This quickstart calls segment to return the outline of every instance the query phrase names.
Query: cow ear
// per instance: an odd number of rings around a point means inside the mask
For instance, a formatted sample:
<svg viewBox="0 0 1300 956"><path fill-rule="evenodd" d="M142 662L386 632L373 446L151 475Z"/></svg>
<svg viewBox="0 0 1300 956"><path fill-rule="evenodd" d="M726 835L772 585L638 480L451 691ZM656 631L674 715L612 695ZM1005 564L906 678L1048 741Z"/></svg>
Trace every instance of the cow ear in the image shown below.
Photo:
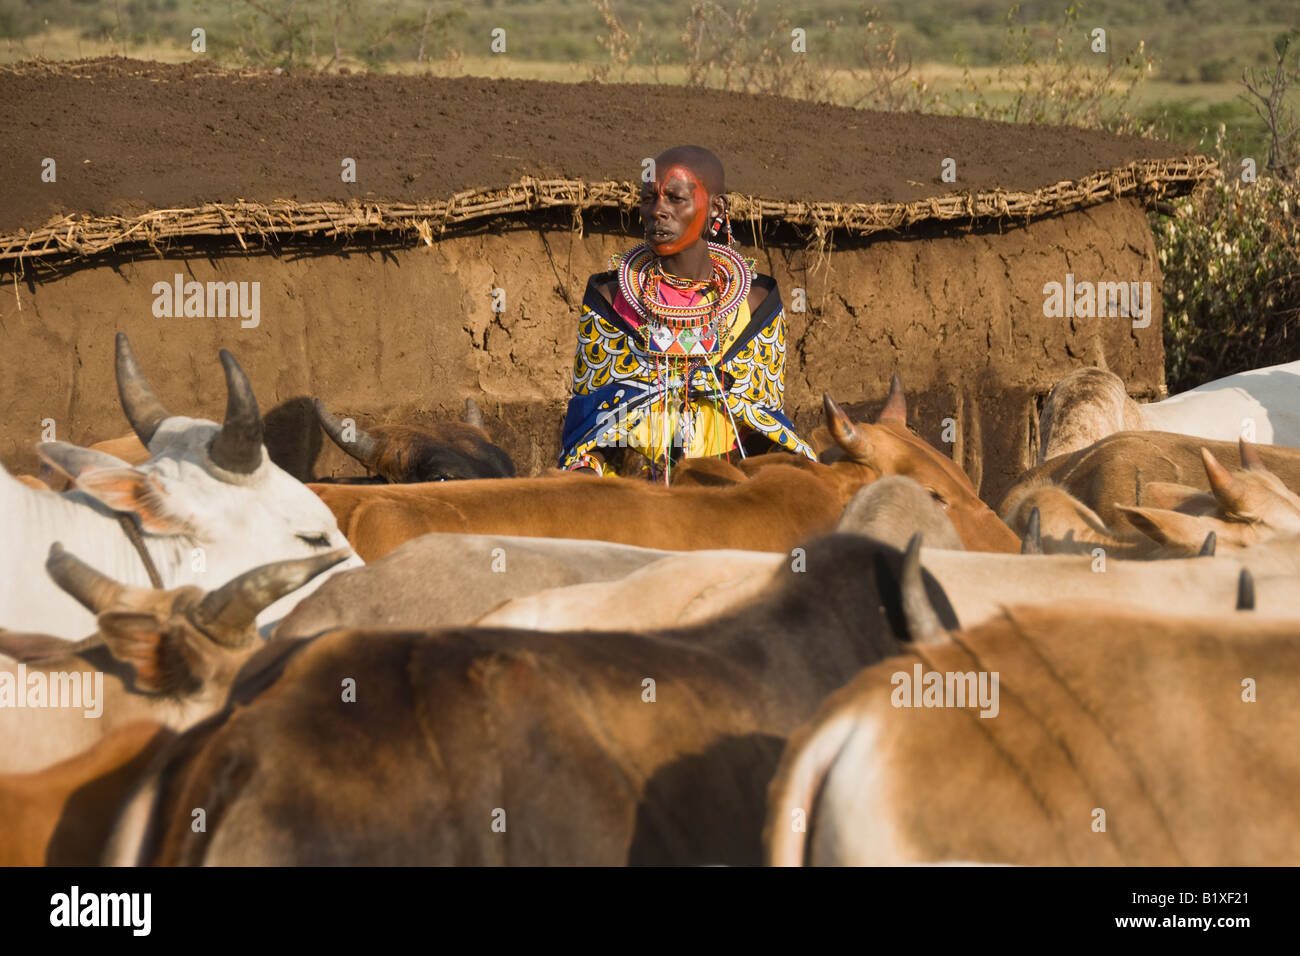
<svg viewBox="0 0 1300 956"><path fill-rule="evenodd" d="M152 614L112 611L98 615L97 623L105 644L113 657L133 668L136 688L144 693L158 695L176 693L194 688L196 679L187 662L180 639L168 625Z"/></svg>
<svg viewBox="0 0 1300 956"><path fill-rule="evenodd" d="M190 533L194 528L189 521L177 516L174 498L162 476L145 473L129 467L88 471L75 477L75 487L93 497L114 511L133 513L139 518L143 529L151 534L170 535Z"/></svg>
<svg viewBox="0 0 1300 956"><path fill-rule="evenodd" d="M1209 530L1216 530L1217 522L1210 522L1202 518L1170 510L1153 508L1124 506L1116 504L1117 510L1126 515L1131 524L1143 534L1157 542L1179 548L1194 555L1201 547Z"/></svg>
<svg viewBox="0 0 1300 956"><path fill-rule="evenodd" d="M60 441L38 443L36 450L43 463L50 466L69 479L74 480L83 474L96 470L112 470L132 467L126 462L106 453Z"/></svg>
<svg viewBox="0 0 1300 956"><path fill-rule="evenodd" d="M829 464L844 458L844 452L835 442L828 428L824 425L817 425L808 436L808 443L813 449L819 462Z"/></svg>
<svg viewBox="0 0 1300 956"><path fill-rule="evenodd" d="M0 654L19 662L31 662L65 654L76 645L65 639L49 635L25 632L17 632L0 629Z"/></svg>
<svg viewBox="0 0 1300 956"><path fill-rule="evenodd" d="M1144 507L1168 510L1175 510L1192 515L1217 514L1219 505L1213 495L1194 487L1170 482L1147 482L1141 486L1141 502Z"/></svg>

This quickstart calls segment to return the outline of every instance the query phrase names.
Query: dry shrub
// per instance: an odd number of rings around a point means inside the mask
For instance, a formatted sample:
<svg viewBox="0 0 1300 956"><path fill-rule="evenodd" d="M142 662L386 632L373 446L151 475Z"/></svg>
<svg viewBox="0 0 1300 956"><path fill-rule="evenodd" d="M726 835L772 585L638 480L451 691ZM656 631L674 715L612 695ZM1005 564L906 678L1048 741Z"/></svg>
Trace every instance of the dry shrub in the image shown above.
<svg viewBox="0 0 1300 956"><path fill-rule="evenodd" d="M744 93L767 94L817 101L831 100L831 73L820 66L815 58L793 49L792 30L797 26L782 6L773 26L764 33L751 23L758 10L758 0L745 0L732 11L713 0L694 0L681 38L685 49L688 83ZM836 23L829 21L825 24L827 31L835 29Z"/></svg>
<svg viewBox="0 0 1300 956"><path fill-rule="evenodd" d="M1297 31L1277 37L1273 45L1276 60L1272 71L1259 71L1249 68L1243 71L1241 82L1246 91L1242 96L1269 130L1269 149L1264 168L1284 179L1291 179L1300 167L1300 117L1287 104L1289 90L1300 85L1300 66L1294 69L1287 67L1287 56L1297 35Z"/></svg>
<svg viewBox="0 0 1300 956"><path fill-rule="evenodd" d="M611 0L592 0L593 5L604 21L605 31L598 41L610 58L608 63L591 64L588 69L588 77L595 82L607 82L613 79L613 71L617 67L619 71L618 79L625 79L627 70L640 48L642 35L642 26L639 22L631 33L618 18Z"/></svg>
<svg viewBox="0 0 1300 956"><path fill-rule="evenodd" d="M1026 26L1017 26L1018 4L1009 9L1000 65L994 77L976 80L967 67L963 82L972 99L959 110L964 114L992 120L1074 126L1130 134L1144 133L1144 128L1131 112L1134 98L1154 65L1142 41L1118 58L1108 45L1106 53L1092 51L1091 36L1078 26L1078 7L1070 6L1050 41L1050 54L1041 57ZM999 97L994 90L1011 85L1011 97Z"/></svg>

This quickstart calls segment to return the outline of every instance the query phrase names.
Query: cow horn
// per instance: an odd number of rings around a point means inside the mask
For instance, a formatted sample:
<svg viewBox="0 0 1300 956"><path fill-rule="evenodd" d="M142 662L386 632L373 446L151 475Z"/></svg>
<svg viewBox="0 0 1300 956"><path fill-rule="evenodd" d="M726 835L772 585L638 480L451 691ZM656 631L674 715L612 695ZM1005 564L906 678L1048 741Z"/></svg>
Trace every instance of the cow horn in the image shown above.
<svg viewBox="0 0 1300 956"><path fill-rule="evenodd" d="M1217 537L1216 532L1210 531L1207 535L1198 554L1198 557L1211 557L1215 556L1217 544Z"/></svg>
<svg viewBox="0 0 1300 956"><path fill-rule="evenodd" d="M209 457L219 467L238 474L252 474L261 465L263 454L263 426L259 408L248 378L233 355L225 348L219 353L225 375L228 397L225 418L220 431L209 444Z"/></svg>
<svg viewBox="0 0 1300 956"><path fill-rule="evenodd" d="M1041 538L1041 515L1038 507L1034 507L1031 511L1027 522L1022 542L1021 555L1036 554L1040 555L1044 553Z"/></svg>
<svg viewBox="0 0 1300 956"><path fill-rule="evenodd" d="M900 590L903 610L911 641L916 644L941 642L947 637L947 633L927 595L924 584L920 555L922 544L922 534L918 531L910 539L902 561Z"/></svg>
<svg viewBox="0 0 1300 956"><path fill-rule="evenodd" d="M1239 574L1236 611L1253 611L1256 605L1255 588L1253 577L1248 568L1243 568Z"/></svg>
<svg viewBox="0 0 1300 956"><path fill-rule="evenodd" d="M324 554L266 564L247 571L206 595L190 615L191 622L217 643L227 647L243 646L253 639L253 625L259 613L282 597L301 587L317 575L349 557L350 549L340 548Z"/></svg>
<svg viewBox="0 0 1300 956"><path fill-rule="evenodd" d="M484 429L484 422L481 410L475 401L472 397L465 398L465 411L464 420L466 424L480 429Z"/></svg>
<svg viewBox="0 0 1300 956"><path fill-rule="evenodd" d="M116 348L115 369L118 393L123 410L134 432L147 448L158 427L170 414L158 398L141 372L126 334L119 331L116 336Z"/></svg>
<svg viewBox="0 0 1300 956"><path fill-rule="evenodd" d="M107 609L119 600L126 589L124 585L93 568L66 550L60 542L54 542L50 548L45 566L47 572L57 585L93 614L98 614Z"/></svg>
<svg viewBox="0 0 1300 956"><path fill-rule="evenodd" d="M345 440L343 433L344 429L343 420L329 412L321 400L315 398L314 405L317 416L323 429L335 444L352 457L368 468L372 468L379 455L379 444L376 439L354 424L353 428L354 436L351 441Z"/></svg>
<svg viewBox="0 0 1300 956"><path fill-rule="evenodd" d="M1239 447L1243 468L1253 471L1267 471L1266 467L1263 462L1255 445L1248 442L1243 438L1239 438Z"/></svg>
<svg viewBox="0 0 1300 956"><path fill-rule="evenodd" d="M907 406L901 377L896 373L892 376L890 391L886 401L876 420L878 423L893 422L905 426L907 422Z"/></svg>
<svg viewBox="0 0 1300 956"><path fill-rule="evenodd" d="M1229 473L1217 460L1209 450L1203 447L1201 451L1203 462L1211 489L1217 501L1227 512L1237 512L1241 510L1243 494L1245 490L1239 479Z"/></svg>
<svg viewBox="0 0 1300 956"><path fill-rule="evenodd" d="M873 451L871 442L852 422L847 415L829 395L824 392L823 401L827 425L833 439L852 460L868 464Z"/></svg>

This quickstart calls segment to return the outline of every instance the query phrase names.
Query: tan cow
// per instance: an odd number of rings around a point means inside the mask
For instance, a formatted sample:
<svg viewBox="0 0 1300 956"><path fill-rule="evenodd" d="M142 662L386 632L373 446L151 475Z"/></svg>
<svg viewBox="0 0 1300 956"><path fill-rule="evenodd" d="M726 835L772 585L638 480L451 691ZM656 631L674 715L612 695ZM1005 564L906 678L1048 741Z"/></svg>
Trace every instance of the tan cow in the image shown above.
<svg viewBox="0 0 1300 956"><path fill-rule="evenodd" d="M1208 450L1202 448L1202 456L1211 495L1175 485L1149 487L1152 507L1124 507L1120 509L1138 530L1160 544L1186 550L1209 529L1215 533L1220 546L1232 551L1247 548L1276 537L1300 533L1300 498L1262 464L1257 447L1240 440L1240 452L1244 470L1233 473L1222 467Z"/></svg>
<svg viewBox="0 0 1300 956"><path fill-rule="evenodd" d="M767 862L777 865L887 865L956 862L1032 865L1256 866L1300 865L1300 818L1294 802L1300 775L1300 698L1300 622L1258 619L1252 614L1199 618L1159 616L1093 603L1010 609L1005 616L871 667L825 702L816 717L792 736L770 790L765 839Z"/></svg>
<svg viewBox="0 0 1300 956"><path fill-rule="evenodd" d="M1236 601L1242 570L1252 571L1256 607L1262 616L1300 616L1300 538L1280 540L1228 557L1143 562L1109 561L1101 564L1090 556L1044 555L1016 556L924 548L922 564L938 580L959 618L969 626L995 617L1007 605L1087 601L1103 606L1118 602L1168 614L1217 614ZM695 625L748 606L769 588L771 579L798 565L799 555L728 551L699 551L666 556L617 580L559 587L508 600L479 619L478 625L553 630L588 628L604 630Z"/></svg>
<svg viewBox="0 0 1300 956"><path fill-rule="evenodd" d="M157 721L143 720L125 724L107 733L83 753L77 754L39 772L0 775L0 866L97 866L120 808L155 754L177 734Z"/></svg>
<svg viewBox="0 0 1300 956"><path fill-rule="evenodd" d="M510 480L444 482L397 486L311 486L329 506L345 535L365 561L377 559L408 539L431 531L586 538L672 550L711 548L784 551L812 536L832 530L854 492L885 474L903 474L915 479L940 502L968 550L1019 551L1020 541L981 500L958 465L906 429L901 385L896 378L894 391L877 423L854 425L828 395L823 401L830 434L839 449L838 460L825 465L785 454L760 455L739 463L751 480L667 488L642 481L575 474Z"/></svg>
<svg viewBox="0 0 1300 956"><path fill-rule="evenodd" d="M262 644L254 622L259 611L348 556L342 548L317 557L288 560L258 567L207 593L192 585L165 591L123 585L97 572L55 544L46 568L58 584L96 615L97 633L77 644L49 636L0 631L0 774L32 772L83 752L116 729L144 718L181 730L220 708L237 670Z"/></svg>
<svg viewBox="0 0 1300 956"><path fill-rule="evenodd" d="M1124 382L1110 371L1094 368L1078 368L1058 382L1045 401L1040 418L1040 462L1079 450L1117 432L1148 429L1228 442L1247 433L1252 441L1294 447L1300 444L1300 361L1250 370L1210 382L1155 403L1139 405L1128 396Z"/></svg>
<svg viewBox="0 0 1300 956"><path fill-rule="evenodd" d="M1265 464L1259 452L1272 450L1287 453L1288 449L1263 449L1240 440L1238 450L1244 469L1230 473L1207 447L1199 451L1203 487L1171 481L1147 481L1133 491L1134 505L1122 499L1112 503L1113 522L1109 524L1071 491L1082 489L1099 503L1107 491L1118 492L1108 480L1097 481L1098 471L1085 470L1081 476L1067 475L1070 487L1061 487L1039 469L1019 482L1005 497L999 512L1011 528L1024 536L1033 509L1039 510L1043 548L1048 553L1086 553L1099 546L1113 557L1140 558L1195 554L1204 545L1207 535L1214 531L1219 549L1239 550L1279 536L1300 533L1300 499Z"/></svg>
<svg viewBox="0 0 1300 956"><path fill-rule="evenodd" d="M676 553L599 541L487 535L433 533L412 539L379 560L343 574L334 575L278 623L274 638L311 637L333 627L378 625L423 628L467 625L504 601L549 589L584 582L616 580L639 568Z"/></svg>
<svg viewBox="0 0 1300 956"><path fill-rule="evenodd" d="M1050 460L1027 471L1004 497L999 513L1025 486L1034 487L1049 483L1064 489L1098 515L1107 527L1123 530L1129 526L1118 506L1146 506L1145 489L1151 483L1184 485L1207 493L1210 489L1201 449L1207 449L1219 463L1233 463L1240 459L1240 442L1219 442L1162 432L1125 432L1111 435L1083 449ZM1260 462L1288 488L1300 488L1300 449L1275 446L1254 446Z"/></svg>
<svg viewBox="0 0 1300 956"><path fill-rule="evenodd" d="M929 549L964 550L963 543L951 520L949 508L931 492L910 477L903 475L887 475L858 491L847 505L836 527L837 532L861 534L903 549L914 534L921 533Z"/></svg>

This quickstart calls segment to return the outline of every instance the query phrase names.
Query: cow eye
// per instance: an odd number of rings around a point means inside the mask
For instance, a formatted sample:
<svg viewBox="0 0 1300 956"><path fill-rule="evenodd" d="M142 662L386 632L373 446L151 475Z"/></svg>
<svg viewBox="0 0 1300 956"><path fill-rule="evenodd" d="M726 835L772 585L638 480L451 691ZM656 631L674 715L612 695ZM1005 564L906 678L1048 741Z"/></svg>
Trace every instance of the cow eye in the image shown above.
<svg viewBox="0 0 1300 956"><path fill-rule="evenodd" d="M317 533L307 534L299 533L295 536L305 543L313 547L328 547L330 543L328 536L323 533Z"/></svg>

